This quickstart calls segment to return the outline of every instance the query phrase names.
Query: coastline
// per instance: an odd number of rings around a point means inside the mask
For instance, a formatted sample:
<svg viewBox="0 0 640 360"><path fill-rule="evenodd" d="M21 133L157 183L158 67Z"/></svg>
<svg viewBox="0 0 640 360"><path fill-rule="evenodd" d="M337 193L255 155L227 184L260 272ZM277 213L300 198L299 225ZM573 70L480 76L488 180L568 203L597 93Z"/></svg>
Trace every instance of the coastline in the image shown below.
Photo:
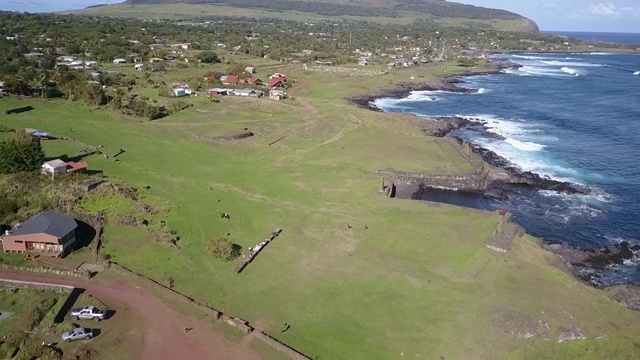
<svg viewBox="0 0 640 360"><path fill-rule="evenodd" d="M440 174L427 174L409 173L391 169L377 171L392 180L395 186L399 186L394 197L417 200L422 200L425 189L437 192L453 192L463 196L469 195L497 199L503 199L511 191L518 188L530 191L549 190L571 194L588 194L590 190L576 184L561 182L530 172L524 172L506 159L487 149L477 146L450 134L454 130L469 126L473 126L486 132L487 128L483 124L457 117L422 117L411 114L405 114L415 119L413 123L426 135L450 139L455 142L460 153L473 164L474 160L482 163L481 169L475 166L472 172L464 176L450 177ZM602 248L580 248L548 240L540 240L540 246L558 257L563 267L577 279L596 288L635 287L639 285L602 285L597 282L598 271L604 271L609 266L622 263L635 257L633 252L640 250L640 247L632 247L626 242ZM506 69L519 67L519 65L488 61L492 70L449 75L428 83L408 83L398 84L393 88L366 95L346 98L352 105L372 111L385 112L372 102L380 98L405 98L414 91L443 91L468 94L476 93L477 90L462 87L458 85L466 82L459 77L466 77L501 74ZM452 204L474 209L472 206Z"/></svg>

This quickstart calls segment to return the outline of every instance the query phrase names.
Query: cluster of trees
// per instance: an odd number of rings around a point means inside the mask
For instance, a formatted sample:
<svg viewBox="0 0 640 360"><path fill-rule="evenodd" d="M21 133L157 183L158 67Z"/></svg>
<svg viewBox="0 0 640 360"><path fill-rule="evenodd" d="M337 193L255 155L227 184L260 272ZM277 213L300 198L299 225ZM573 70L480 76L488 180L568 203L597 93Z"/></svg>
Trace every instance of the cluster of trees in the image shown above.
<svg viewBox="0 0 640 360"><path fill-rule="evenodd" d="M154 105L139 97L129 94L124 88L118 88L110 99L109 103L112 109L120 112L124 114L134 115L140 117L144 117L150 120L158 119L168 115L168 111L164 106Z"/></svg>
<svg viewBox="0 0 640 360"><path fill-rule="evenodd" d="M37 171L41 166L45 158L39 139L28 134L24 131L18 131L11 134L8 139L0 143L0 174L10 174L22 172L28 172Z"/></svg>

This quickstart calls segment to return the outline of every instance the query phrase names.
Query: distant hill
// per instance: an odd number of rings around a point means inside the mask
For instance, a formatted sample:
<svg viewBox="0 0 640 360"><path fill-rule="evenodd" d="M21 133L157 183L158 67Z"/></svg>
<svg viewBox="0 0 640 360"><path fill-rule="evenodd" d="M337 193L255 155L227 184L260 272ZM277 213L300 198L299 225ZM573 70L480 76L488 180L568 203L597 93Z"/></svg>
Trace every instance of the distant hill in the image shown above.
<svg viewBox="0 0 640 360"><path fill-rule="evenodd" d="M208 15L244 16L290 18L294 13L299 17L307 13L310 20L314 17L345 18L365 19L380 22L403 22L397 19L410 19L427 18L435 21L446 22L451 20L448 25L537 33L538 28L535 22L515 13L504 10L487 8L439 0L267 0L127 0L123 4L84 9L74 13L92 15L123 16L132 16L140 10L144 17L161 17L171 15L171 17L192 17ZM231 9L238 9L236 14Z"/></svg>

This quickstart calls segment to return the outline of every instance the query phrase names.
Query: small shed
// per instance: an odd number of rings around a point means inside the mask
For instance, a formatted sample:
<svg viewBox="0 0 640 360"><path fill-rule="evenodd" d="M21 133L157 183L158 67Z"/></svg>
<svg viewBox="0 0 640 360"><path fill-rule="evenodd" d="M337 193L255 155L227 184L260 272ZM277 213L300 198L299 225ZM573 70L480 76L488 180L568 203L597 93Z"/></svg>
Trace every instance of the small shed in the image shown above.
<svg viewBox="0 0 640 360"><path fill-rule="evenodd" d="M44 163L41 169L42 173L54 179L58 176L67 172L67 163L59 159L55 159Z"/></svg>
<svg viewBox="0 0 640 360"><path fill-rule="evenodd" d="M141 71L144 69L144 65L142 64L135 64L134 67L136 70Z"/></svg>
<svg viewBox="0 0 640 360"><path fill-rule="evenodd" d="M245 72L246 72L250 74L255 74L257 71L255 67L249 66L245 68Z"/></svg>
<svg viewBox="0 0 640 360"><path fill-rule="evenodd" d="M182 88L175 88L174 87L173 92L176 97L181 97L186 96L186 89Z"/></svg>
<svg viewBox="0 0 640 360"><path fill-rule="evenodd" d="M113 62L115 64L125 64L127 62L126 59L120 58L116 59L114 59Z"/></svg>

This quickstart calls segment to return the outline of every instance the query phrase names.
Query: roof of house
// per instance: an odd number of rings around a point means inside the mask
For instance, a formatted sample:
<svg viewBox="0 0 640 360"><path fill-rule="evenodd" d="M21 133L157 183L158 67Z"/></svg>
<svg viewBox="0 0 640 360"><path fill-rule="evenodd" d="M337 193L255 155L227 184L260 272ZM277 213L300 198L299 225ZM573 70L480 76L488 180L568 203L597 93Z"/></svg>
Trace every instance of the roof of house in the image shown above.
<svg viewBox="0 0 640 360"><path fill-rule="evenodd" d="M53 168L65 167L65 168L67 167L67 163L59 159L55 159L44 163L47 165Z"/></svg>
<svg viewBox="0 0 640 360"><path fill-rule="evenodd" d="M249 80L249 82L254 83L262 80L258 79L260 78L255 77L251 77Z"/></svg>
<svg viewBox="0 0 640 360"><path fill-rule="evenodd" d="M75 220L69 216L48 211L44 211L30 218L19 227L11 231L9 235L23 235L43 233L60 238L65 236L77 228L77 224Z"/></svg>
<svg viewBox="0 0 640 360"><path fill-rule="evenodd" d="M234 93L243 94L247 94L256 93L256 91L251 89L237 89L233 90Z"/></svg>
<svg viewBox="0 0 640 360"><path fill-rule="evenodd" d="M67 171L70 172L75 172L84 169L88 168L88 163L86 162L76 162L70 161L66 163L69 168Z"/></svg>
<svg viewBox="0 0 640 360"><path fill-rule="evenodd" d="M272 86L276 85L280 83L282 83L286 81L286 79L279 77L274 77L276 78L272 78L269 82L269 85Z"/></svg>
<svg viewBox="0 0 640 360"><path fill-rule="evenodd" d="M231 75L232 76L227 76L225 80L222 81L224 82L231 83L235 82L237 78L235 76Z"/></svg>

